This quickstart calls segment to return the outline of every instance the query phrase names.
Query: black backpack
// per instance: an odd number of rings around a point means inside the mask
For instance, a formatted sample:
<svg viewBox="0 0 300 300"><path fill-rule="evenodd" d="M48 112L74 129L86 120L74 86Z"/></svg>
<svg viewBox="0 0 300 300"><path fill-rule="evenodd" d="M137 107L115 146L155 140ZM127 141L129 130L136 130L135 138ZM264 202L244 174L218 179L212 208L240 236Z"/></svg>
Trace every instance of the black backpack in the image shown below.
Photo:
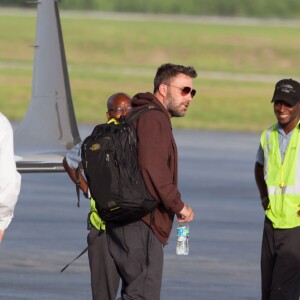
<svg viewBox="0 0 300 300"><path fill-rule="evenodd" d="M110 123L97 125L90 136L85 139L82 144L81 149L82 166L88 183L92 198L96 201L96 205L99 216L106 222L121 223L127 223L138 220L153 210L157 205L157 201L151 196L146 187L138 166L137 151L137 144L136 131L133 122L144 113L150 110L159 109L156 106L150 105L137 112L131 113L129 118L122 118L119 124Z"/></svg>

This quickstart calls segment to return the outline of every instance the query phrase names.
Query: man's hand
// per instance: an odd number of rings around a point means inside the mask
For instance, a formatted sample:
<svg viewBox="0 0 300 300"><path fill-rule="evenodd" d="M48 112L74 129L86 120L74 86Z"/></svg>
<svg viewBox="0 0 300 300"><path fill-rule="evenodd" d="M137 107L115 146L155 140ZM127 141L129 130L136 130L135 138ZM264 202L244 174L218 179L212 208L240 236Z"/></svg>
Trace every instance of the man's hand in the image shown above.
<svg viewBox="0 0 300 300"><path fill-rule="evenodd" d="M4 236L4 234L5 230L0 230L0 242L1 242Z"/></svg>
<svg viewBox="0 0 300 300"><path fill-rule="evenodd" d="M187 205L184 205L183 209L178 213L180 214L177 214L178 222L180 223L185 222L189 222L193 221L194 217L194 213L192 209Z"/></svg>
<svg viewBox="0 0 300 300"><path fill-rule="evenodd" d="M91 198L91 194L89 189L87 186L86 192L83 193L85 197L85 198L90 199Z"/></svg>
<svg viewBox="0 0 300 300"><path fill-rule="evenodd" d="M268 196L266 196L262 198L261 201L262 206L265 211L268 209L269 204L269 200Z"/></svg>

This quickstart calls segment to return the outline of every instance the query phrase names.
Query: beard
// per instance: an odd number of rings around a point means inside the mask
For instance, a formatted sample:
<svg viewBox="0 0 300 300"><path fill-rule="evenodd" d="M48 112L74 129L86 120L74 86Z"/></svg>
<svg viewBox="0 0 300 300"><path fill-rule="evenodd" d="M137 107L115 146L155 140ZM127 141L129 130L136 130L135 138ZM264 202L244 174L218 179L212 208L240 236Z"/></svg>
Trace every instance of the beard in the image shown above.
<svg viewBox="0 0 300 300"><path fill-rule="evenodd" d="M185 114L186 110L180 109L180 108L182 105L182 103L178 102L173 96L169 90L168 89L166 97L164 101L165 106L171 117L183 117Z"/></svg>

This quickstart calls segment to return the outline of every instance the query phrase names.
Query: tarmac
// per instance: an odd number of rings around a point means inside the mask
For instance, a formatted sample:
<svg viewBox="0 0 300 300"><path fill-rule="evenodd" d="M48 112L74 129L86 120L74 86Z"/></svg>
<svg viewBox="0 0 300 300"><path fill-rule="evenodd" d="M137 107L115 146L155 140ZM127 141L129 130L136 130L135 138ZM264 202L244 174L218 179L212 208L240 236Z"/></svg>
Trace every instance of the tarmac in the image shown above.
<svg viewBox="0 0 300 300"><path fill-rule="evenodd" d="M165 256L161 300L189 300L193 299L214 300L256 300L260 298L260 251L264 214L260 204L259 197L254 178L254 163L260 135L249 133L234 133L199 131L188 131L174 130L179 153L179 185L183 200L192 207L195 213L195 220L190 225L190 252L188 256L176 256L176 220L168 244L163 251ZM23 174L21 194L15 212L15 216L0 246L0 299L7 300L80 300L91 299L90 278L87 254L79 258L63 274L59 271L86 247L86 221L89 210L89 202L81 196L81 207L77 208L76 188L65 173L47 174ZM92 128L88 126L80 126L81 137L84 138Z"/></svg>

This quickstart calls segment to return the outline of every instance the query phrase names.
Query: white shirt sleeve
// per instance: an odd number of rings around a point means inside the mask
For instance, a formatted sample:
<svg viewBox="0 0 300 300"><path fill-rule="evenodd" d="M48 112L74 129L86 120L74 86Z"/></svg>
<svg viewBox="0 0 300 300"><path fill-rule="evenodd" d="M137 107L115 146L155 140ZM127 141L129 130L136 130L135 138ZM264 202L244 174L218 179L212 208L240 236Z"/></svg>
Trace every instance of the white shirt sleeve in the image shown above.
<svg viewBox="0 0 300 300"><path fill-rule="evenodd" d="M5 230L8 226L12 220L15 207L18 197L20 191L21 183L21 175L17 172L14 158L13 135L13 131L10 123L6 117L0 112L0 230Z"/></svg>

